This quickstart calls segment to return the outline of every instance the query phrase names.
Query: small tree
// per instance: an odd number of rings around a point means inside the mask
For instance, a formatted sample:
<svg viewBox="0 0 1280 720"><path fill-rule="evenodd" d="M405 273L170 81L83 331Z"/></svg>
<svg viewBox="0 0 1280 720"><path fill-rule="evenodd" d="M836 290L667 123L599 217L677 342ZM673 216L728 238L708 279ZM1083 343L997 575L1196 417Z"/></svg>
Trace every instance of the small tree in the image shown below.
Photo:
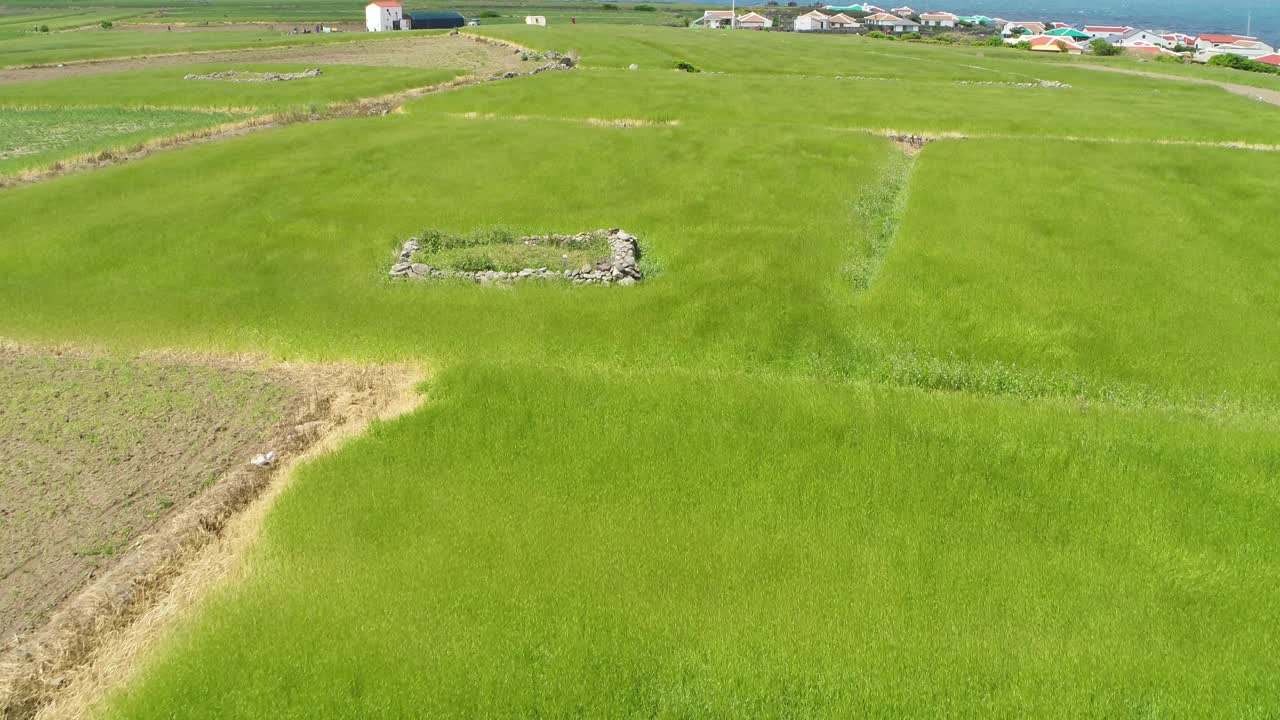
<svg viewBox="0 0 1280 720"><path fill-rule="evenodd" d="M1111 44L1105 40L1099 38L1093 40L1090 44L1093 53L1098 56L1117 56L1121 54L1121 48Z"/></svg>
<svg viewBox="0 0 1280 720"><path fill-rule="evenodd" d="M46 33L50 32L50 29L48 25L41 25L38 30L42 33Z"/></svg>

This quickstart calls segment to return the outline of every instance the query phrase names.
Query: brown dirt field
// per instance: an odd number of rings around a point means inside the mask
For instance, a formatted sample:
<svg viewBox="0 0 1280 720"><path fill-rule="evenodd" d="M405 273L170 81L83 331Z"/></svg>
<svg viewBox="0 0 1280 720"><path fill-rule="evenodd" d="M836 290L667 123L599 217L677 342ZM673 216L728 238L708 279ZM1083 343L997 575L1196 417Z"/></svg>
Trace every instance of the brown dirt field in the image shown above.
<svg viewBox="0 0 1280 720"><path fill-rule="evenodd" d="M154 68L201 64L242 63L284 63L313 65L340 64L398 67L459 69L469 73L486 75L521 69L522 62L512 49L493 44L478 42L465 36L445 36L337 43L322 45L219 51L68 63L64 65L6 69L0 70L0 84L53 79Z"/></svg>
<svg viewBox="0 0 1280 720"><path fill-rule="evenodd" d="M161 600L190 559L218 536L235 514L300 461L340 434L354 434L392 405L406 410L415 404L418 373L407 368L330 365L271 365L255 359L155 354L129 358L64 351L43 351L0 343L0 529L0 629L0 717L28 717L69 686L68 677L100 647L102 638L121 629ZM267 449L279 455L272 467L258 468L247 461Z"/></svg>
<svg viewBox="0 0 1280 720"><path fill-rule="evenodd" d="M1231 93L1275 105L1280 105L1280 91L1272 90L1201 78L1194 78L1174 75L1117 68L1081 64L1076 66L1092 70L1125 74L1154 79L1178 81L1219 87Z"/></svg>

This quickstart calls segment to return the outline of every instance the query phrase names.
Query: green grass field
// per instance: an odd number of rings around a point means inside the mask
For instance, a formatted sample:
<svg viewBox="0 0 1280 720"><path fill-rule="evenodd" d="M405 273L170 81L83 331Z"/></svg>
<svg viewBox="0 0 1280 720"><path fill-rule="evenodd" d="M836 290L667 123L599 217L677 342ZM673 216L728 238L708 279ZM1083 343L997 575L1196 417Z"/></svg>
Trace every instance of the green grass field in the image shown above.
<svg viewBox="0 0 1280 720"><path fill-rule="evenodd" d="M534 47L580 51L587 68L469 87L416 100L403 113L282 127L0 193L0 335L35 342L268 353L286 359L418 362L431 370L423 408L302 469L271 514L239 582L223 587L151 655L138 676L97 708L108 718L217 717L1272 717L1280 712L1280 561L1280 380L1274 204L1280 155L1222 143L1280 144L1275 108L1211 88L942 48L839 37L578 26L480 29ZM500 224L529 235L621 227L638 236L655 274L635 288L394 284L385 274L402 241L426 227L463 234ZM908 158L883 130L944 135ZM961 84L1066 81L1070 89ZM676 58L722 74L673 72Z"/></svg>
<svg viewBox="0 0 1280 720"><path fill-rule="evenodd" d="M129 109L110 107L72 108L0 108L0 176L46 166L53 162L111 149L123 149L159 137L170 136L217 126L244 117L240 114L191 110L156 109Z"/></svg>
<svg viewBox="0 0 1280 720"><path fill-rule="evenodd" d="M210 32L163 32L130 30L126 28L107 30L86 30L74 32L27 34L8 40L0 39L0 67L21 66L111 58L144 56L248 48L260 48L403 38L408 34L350 32L327 34L293 35L265 27L261 29L241 29ZM440 31L413 31L411 35L430 36Z"/></svg>
<svg viewBox="0 0 1280 720"><path fill-rule="evenodd" d="M377 97L405 90L430 86L450 80L458 74L454 71L407 68L324 65L319 77L272 82L243 82L185 79L188 74L205 75L223 71L297 73L310 68L298 65L225 63L213 65L189 65L6 85L0 98L0 106L95 107L197 108L215 110L239 110L262 111L324 107L332 103Z"/></svg>

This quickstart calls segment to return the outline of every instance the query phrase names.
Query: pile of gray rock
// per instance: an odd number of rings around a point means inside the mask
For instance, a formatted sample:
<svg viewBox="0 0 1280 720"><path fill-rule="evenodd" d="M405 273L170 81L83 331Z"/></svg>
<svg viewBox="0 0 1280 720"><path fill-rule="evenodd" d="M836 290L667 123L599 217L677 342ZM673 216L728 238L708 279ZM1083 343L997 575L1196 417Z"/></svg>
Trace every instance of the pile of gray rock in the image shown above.
<svg viewBox="0 0 1280 720"><path fill-rule="evenodd" d="M255 72L230 70L208 74L188 74L183 77L187 80L213 80L233 82L271 82L286 81L317 77L323 73L320 69L316 68L297 73Z"/></svg>
<svg viewBox="0 0 1280 720"><path fill-rule="evenodd" d="M961 80L956 83L962 85L987 86L1009 87L1024 88L1046 88L1069 89L1073 87L1069 84L1051 80L1040 80L1036 82L1014 82L992 81L977 81Z"/></svg>
<svg viewBox="0 0 1280 720"><path fill-rule="evenodd" d="M520 52L522 60L544 60L544 63L526 72L509 71L500 75L495 76L490 79L510 79L524 75L535 75L550 71L574 69L578 64L578 58L576 53L563 54L555 52L540 53Z"/></svg>
<svg viewBox="0 0 1280 720"><path fill-rule="evenodd" d="M577 268L555 269L544 267L523 269L511 272L489 270L472 272L436 268L428 264L412 262L420 247L418 238L411 238L405 242L389 274L392 279L429 280L458 279L482 284L511 283L532 279L553 280L566 280L579 285L593 284L631 286L644 279L638 263L638 243L634 236L618 228L570 235L533 236L521 238L520 242L529 245L550 245L558 247L580 247L603 236L607 241L610 249L609 257Z"/></svg>

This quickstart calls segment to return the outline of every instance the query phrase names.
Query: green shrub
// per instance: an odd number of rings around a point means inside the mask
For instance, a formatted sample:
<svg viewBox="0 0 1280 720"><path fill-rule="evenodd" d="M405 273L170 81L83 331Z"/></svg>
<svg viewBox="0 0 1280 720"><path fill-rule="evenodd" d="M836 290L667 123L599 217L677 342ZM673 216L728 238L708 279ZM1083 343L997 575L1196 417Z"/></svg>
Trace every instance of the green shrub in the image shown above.
<svg viewBox="0 0 1280 720"><path fill-rule="evenodd" d="M918 32L913 32L902 35L901 38L903 40L921 40L923 36Z"/></svg>
<svg viewBox="0 0 1280 720"><path fill-rule="evenodd" d="M1211 58L1208 63L1210 65L1246 71L1273 74L1280 74L1280 68L1256 61L1234 54L1223 54Z"/></svg>
<svg viewBox="0 0 1280 720"><path fill-rule="evenodd" d="M1100 38L1092 41L1090 46L1094 54L1098 56L1117 56L1121 54L1122 49Z"/></svg>
<svg viewBox="0 0 1280 720"><path fill-rule="evenodd" d="M113 22L106 20L100 22L101 29L111 29L113 26Z"/></svg>
<svg viewBox="0 0 1280 720"><path fill-rule="evenodd" d="M42 25L40 26L39 27L39 32L44 33L49 33L50 29L48 25Z"/></svg>
<svg viewBox="0 0 1280 720"><path fill-rule="evenodd" d="M1022 50L1030 50L1032 46L1029 41L1021 41L1012 46L1017 49Z"/></svg>
<svg viewBox="0 0 1280 720"><path fill-rule="evenodd" d="M467 272L482 272L496 269L492 260L485 254L481 252L471 252L459 256L453 263L454 268L460 271Z"/></svg>
<svg viewBox="0 0 1280 720"><path fill-rule="evenodd" d="M682 60L678 60L673 63L673 67L678 70L685 71L683 72L698 73L702 71L699 68L688 62Z"/></svg>
<svg viewBox="0 0 1280 720"><path fill-rule="evenodd" d="M479 17L484 18L497 18L501 17L501 14L493 10L486 10L480 13Z"/></svg>
<svg viewBox="0 0 1280 720"><path fill-rule="evenodd" d="M875 39L884 40L888 40L892 41L896 39L892 36L887 34L880 31L872 31L868 33L867 32L866 37Z"/></svg>
<svg viewBox="0 0 1280 720"><path fill-rule="evenodd" d="M607 2L601 4L600 9L608 11L616 11L620 9L616 3Z"/></svg>
<svg viewBox="0 0 1280 720"><path fill-rule="evenodd" d="M656 7L651 5L637 5L632 8L635 11L648 12L652 12L656 11Z"/></svg>

